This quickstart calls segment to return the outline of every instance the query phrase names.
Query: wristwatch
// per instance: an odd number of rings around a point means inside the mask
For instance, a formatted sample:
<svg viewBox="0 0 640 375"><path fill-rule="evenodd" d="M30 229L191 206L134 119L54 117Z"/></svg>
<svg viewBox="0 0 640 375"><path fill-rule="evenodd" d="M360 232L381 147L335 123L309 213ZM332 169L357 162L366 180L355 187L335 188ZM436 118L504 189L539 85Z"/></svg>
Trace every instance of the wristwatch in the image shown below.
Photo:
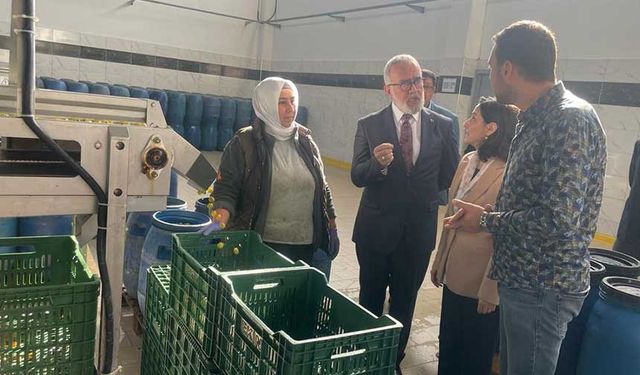
<svg viewBox="0 0 640 375"><path fill-rule="evenodd" d="M480 226L483 231L488 231L487 226L487 219L489 212L485 211L480 215L480 223L479 221Z"/></svg>

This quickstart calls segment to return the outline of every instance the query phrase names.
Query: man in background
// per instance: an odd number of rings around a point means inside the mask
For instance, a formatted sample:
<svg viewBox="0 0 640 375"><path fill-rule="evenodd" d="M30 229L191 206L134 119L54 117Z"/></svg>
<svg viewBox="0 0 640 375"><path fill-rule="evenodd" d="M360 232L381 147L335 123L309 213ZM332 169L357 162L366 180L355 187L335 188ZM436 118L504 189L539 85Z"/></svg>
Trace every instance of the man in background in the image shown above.
<svg viewBox="0 0 640 375"><path fill-rule="evenodd" d="M452 120L452 125L451 127L453 140L456 146L456 150L459 150L460 144L459 145L460 138L459 121L457 115L451 111L433 101L434 95L437 89L437 76L430 70L426 69L422 69L422 74L424 89L424 95L425 107L439 114ZM439 192L438 199L440 205L448 205L448 190L444 190Z"/></svg>

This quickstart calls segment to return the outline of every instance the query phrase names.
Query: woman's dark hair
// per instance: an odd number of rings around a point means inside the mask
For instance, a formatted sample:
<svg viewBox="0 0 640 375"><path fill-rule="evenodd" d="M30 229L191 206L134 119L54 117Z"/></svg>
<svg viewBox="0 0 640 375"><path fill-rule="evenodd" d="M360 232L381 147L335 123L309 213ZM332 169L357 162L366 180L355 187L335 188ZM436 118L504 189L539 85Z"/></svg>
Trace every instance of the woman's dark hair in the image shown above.
<svg viewBox="0 0 640 375"><path fill-rule="evenodd" d="M512 105L507 105L499 103L493 98L486 98L482 97L478 106L480 113L485 123L495 122L497 126L496 131L487 138L477 150L480 160L486 161L493 156L506 162L508 156L511 142L515 134L515 127L518 121L518 108Z"/></svg>

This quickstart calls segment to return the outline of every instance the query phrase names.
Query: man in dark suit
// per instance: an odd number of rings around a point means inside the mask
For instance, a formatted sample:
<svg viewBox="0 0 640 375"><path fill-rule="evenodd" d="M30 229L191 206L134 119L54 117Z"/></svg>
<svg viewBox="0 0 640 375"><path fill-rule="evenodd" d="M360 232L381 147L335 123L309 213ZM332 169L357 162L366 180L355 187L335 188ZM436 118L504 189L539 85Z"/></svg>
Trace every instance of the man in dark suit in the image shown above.
<svg viewBox="0 0 640 375"><path fill-rule="evenodd" d="M635 144L629 171L629 180L630 192L626 202L619 225L616 240L613 249L630 255L640 259L640 139Z"/></svg>
<svg viewBox="0 0 640 375"><path fill-rule="evenodd" d="M452 120L452 125L451 130L453 139L457 148L455 149L459 151L460 133L458 116L451 111L433 101L433 96L437 89L437 76L430 70L426 69L422 69L422 75L424 86L424 93L425 107ZM440 205L448 205L448 190L444 190L439 193L438 199Z"/></svg>
<svg viewBox="0 0 640 375"><path fill-rule="evenodd" d="M410 331L417 293L424 279L436 238L438 205L437 193L449 187L458 162L457 148L451 136L452 121L424 107L423 81L419 64L411 55L398 55L389 60L384 69L385 91L393 104L359 120L355 138L351 177L354 184L364 189L356 219L353 236L360 268L360 304L376 315L382 315L387 286L391 295L389 313L403 324L398 351L396 371L400 373L399 364L403 358Z"/></svg>

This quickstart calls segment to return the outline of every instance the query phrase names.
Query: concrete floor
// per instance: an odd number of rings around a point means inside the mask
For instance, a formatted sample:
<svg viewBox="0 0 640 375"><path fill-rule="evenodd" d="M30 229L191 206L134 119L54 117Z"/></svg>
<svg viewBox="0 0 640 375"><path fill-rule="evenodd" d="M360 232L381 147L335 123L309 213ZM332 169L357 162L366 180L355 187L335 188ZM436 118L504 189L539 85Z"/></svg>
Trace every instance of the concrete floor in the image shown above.
<svg viewBox="0 0 640 375"><path fill-rule="evenodd" d="M341 249L340 253L332 265L331 284L351 298L357 300L359 288L358 277L358 265L355 253L355 246L350 240L360 198L361 191L351 183L349 171L330 166L326 166L326 172L328 181L331 187L338 217L337 221L339 234L341 241ZM420 290L414 316L413 326L406 356L403 362L403 373L407 375L436 375L437 371L438 330L440 317L441 291L430 283L427 278ZM123 374L132 375L139 375L140 353L142 342L141 337L136 335L133 331L133 315L128 307L123 309L122 329L123 335L120 348L120 361L123 367ZM199 194L182 179L179 186L179 197L187 201L191 210ZM217 166L221 153L217 152L206 153L207 158ZM596 246L608 248L607 244L597 243ZM439 215L443 215L442 208Z"/></svg>

